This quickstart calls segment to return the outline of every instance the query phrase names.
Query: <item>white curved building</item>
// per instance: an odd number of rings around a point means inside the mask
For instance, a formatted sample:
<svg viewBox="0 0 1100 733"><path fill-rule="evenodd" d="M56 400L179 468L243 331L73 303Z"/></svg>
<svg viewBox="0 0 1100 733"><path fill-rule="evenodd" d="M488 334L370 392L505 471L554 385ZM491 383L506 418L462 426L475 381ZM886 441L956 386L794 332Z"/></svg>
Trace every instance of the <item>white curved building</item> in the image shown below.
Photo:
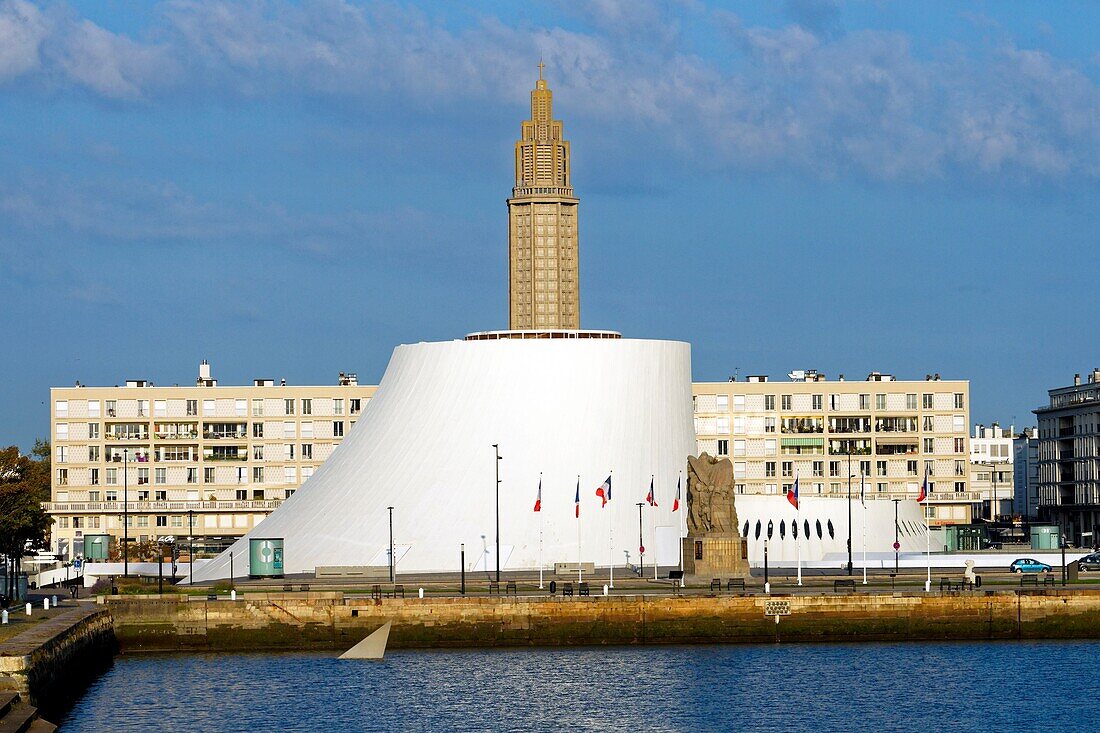
<svg viewBox="0 0 1100 733"><path fill-rule="evenodd" d="M768 539L769 562L779 566L794 566L798 559L800 542L802 560L807 566L836 568L847 562L848 518L848 503L846 498L824 497L801 495L799 512L782 495L743 495L734 497L742 536L747 538L749 562L755 568L763 565L764 540ZM851 503L853 560L856 566L862 566L865 527L868 559L877 565L883 557L893 558L895 537L895 506L893 501L868 499L865 510L856 496ZM902 554L924 553L926 548L925 527L919 503L911 499L898 501L897 510L897 538Z"/></svg>
<svg viewBox="0 0 1100 733"><path fill-rule="evenodd" d="M303 486L251 532L194 574L197 581L228 577L231 552L237 576L247 574L249 537L284 538L285 573L307 573L322 565L388 565L389 507L393 507L393 538L398 572L458 572L461 543L465 545L468 571L495 568L495 443L500 449L500 537L502 570L528 569L577 560L599 564L637 562L639 509L654 476L658 508L643 507L642 530L649 565L655 551L661 564L677 563L681 512L671 511L677 481L696 445L692 417L690 346L682 342L622 339L612 332L566 332L473 333L467 340L406 345L396 348L375 396L341 446ZM612 473L612 502L602 510L594 490ZM542 512L532 511L542 475ZM581 517L574 517L579 474Z"/></svg>

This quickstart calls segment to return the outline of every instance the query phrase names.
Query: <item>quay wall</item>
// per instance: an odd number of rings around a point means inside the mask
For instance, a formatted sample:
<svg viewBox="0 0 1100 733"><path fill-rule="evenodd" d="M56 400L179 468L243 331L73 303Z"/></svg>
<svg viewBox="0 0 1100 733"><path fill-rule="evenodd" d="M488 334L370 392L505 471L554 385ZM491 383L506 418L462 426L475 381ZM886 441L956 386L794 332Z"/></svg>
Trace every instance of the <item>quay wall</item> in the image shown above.
<svg viewBox="0 0 1100 733"><path fill-rule="evenodd" d="M780 596L740 595L704 596L621 595L589 598L527 597L429 598L390 599L346 598L341 593L243 594L236 601L118 597L107 600L122 651L187 651L347 649L387 620L393 620L389 648L836 641L978 640L1100 638L1100 593L1094 591L1039 590L1011 592L933 593ZM788 601L791 613L776 620L764 612L768 600Z"/></svg>
<svg viewBox="0 0 1100 733"><path fill-rule="evenodd" d="M87 683L109 666L117 649L110 612L106 608L84 606L63 612L0 644L0 690L17 692L47 719L57 719L67 706L83 692Z"/></svg>

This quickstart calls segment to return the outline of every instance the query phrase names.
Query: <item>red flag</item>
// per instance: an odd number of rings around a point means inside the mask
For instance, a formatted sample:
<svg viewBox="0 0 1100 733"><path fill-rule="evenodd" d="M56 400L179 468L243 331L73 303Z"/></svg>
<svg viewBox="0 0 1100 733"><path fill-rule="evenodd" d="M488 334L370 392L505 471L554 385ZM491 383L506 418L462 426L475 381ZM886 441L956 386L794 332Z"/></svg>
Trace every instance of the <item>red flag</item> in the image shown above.
<svg viewBox="0 0 1100 733"><path fill-rule="evenodd" d="M680 482L680 478L678 478L677 485L677 489L672 508L673 513L679 509L680 501L680 493L681 489Z"/></svg>
<svg viewBox="0 0 1100 733"><path fill-rule="evenodd" d="M533 511L536 512L541 512L541 477L540 479L536 499Z"/></svg>

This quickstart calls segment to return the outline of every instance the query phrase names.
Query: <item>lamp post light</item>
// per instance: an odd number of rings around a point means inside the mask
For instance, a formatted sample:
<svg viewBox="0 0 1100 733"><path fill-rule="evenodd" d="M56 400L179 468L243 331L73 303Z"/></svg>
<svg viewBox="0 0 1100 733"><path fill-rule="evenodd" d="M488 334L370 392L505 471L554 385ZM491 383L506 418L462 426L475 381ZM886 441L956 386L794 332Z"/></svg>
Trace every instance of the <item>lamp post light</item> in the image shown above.
<svg viewBox="0 0 1100 733"><path fill-rule="evenodd" d="M128 458L129 448L123 448L124 460L124 504L123 519L124 531L123 546L124 568L124 577L128 577L128 546L129 542L128 525Z"/></svg>
<svg viewBox="0 0 1100 733"><path fill-rule="evenodd" d="M847 567L847 573L849 577L853 575L852 531L852 475L851 466L852 446L849 442L848 449L848 479L847 477L848 523L847 552L848 556Z"/></svg>
<svg viewBox="0 0 1100 733"><path fill-rule="evenodd" d="M464 596L466 592L465 577L465 560L464 543L460 543L460 594Z"/></svg>
<svg viewBox="0 0 1100 733"><path fill-rule="evenodd" d="M1061 563L1061 583L1064 588L1067 583L1066 548L1066 535L1063 527L1063 530L1060 535Z"/></svg>
<svg viewBox="0 0 1100 733"><path fill-rule="evenodd" d="M500 462L502 458L499 451L499 444L491 444L495 452L495 524L496 536L495 540L496 546L495 554L496 574L496 582L500 583L500 515L499 508L500 474Z"/></svg>
<svg viewBox="0 0 1100 733"><path fill-rule="evenodd" d="M764 543L764 590L765 594L770 594L769 570L768 559L768 539L765 538Z"/></svg>
<svg viewBox="0 0 1100 733"><path fill-rule="evenodd" d="M638 502L637 505L639 512L638 514L639 518L639 574L640 576L644 575L644 556L645 550L643 538L642 521L642 510L645 502Z"/></svg>
<svg viewBox="0 0 1100 733"><path fill-rule="evenodd" d="M393 506L387 507L389 514L389 548L388 552L389 558L389 571L391 584L395 583L395 562L394 553L393 530Z"/></svg>

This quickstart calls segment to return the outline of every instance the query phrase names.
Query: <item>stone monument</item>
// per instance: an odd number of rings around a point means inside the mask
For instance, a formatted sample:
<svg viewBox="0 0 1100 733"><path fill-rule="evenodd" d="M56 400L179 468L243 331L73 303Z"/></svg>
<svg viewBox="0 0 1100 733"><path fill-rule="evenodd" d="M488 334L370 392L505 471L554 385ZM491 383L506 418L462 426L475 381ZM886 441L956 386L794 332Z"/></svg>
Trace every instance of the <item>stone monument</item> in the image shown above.
<svg viewBox="0 0 1100 733"><path fill-rule="evenodd" d="M734 498L734 483L733 466L728 458L716 458L704 453L697 457L691 455L688 459L687 516L687 536L683 541L684 570L686 575L708 580L723 577L743 577L748 575L747 544L740 534Z"/></svg>

